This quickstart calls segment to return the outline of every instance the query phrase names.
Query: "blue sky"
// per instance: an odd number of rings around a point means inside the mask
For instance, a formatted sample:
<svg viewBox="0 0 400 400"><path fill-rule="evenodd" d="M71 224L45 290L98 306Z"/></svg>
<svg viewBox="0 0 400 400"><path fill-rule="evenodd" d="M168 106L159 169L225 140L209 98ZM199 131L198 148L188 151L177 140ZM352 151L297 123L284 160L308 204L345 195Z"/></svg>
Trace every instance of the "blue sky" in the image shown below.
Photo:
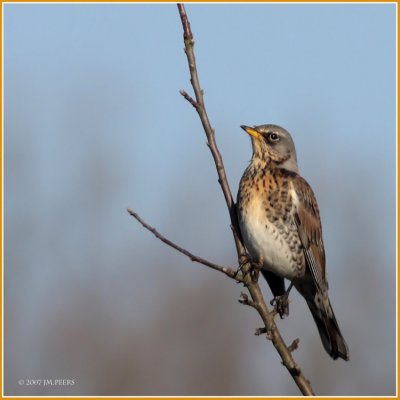
<svg viewBox="0 0 400 400"><path fill-rule="evenodd" d="M226 212L200 122L193 108L179 95L179 89L191 90L176 4L4 4L4 142L6 311L19 316L10 320L10 332L18 332L6 364L6 386L14 394L25 394L15 383L17 377L43 375L47 368L62 373L66 367L51 357L63 346L61 342L34 356L30 365L23 357L29 347L44 345L46 328L73 300L70 294L81 284L82 293L93 292L112 316L116 332L135 326L157 319L157 305L183 293L166 285L170 275L179 276L183 287L196 288L202 283L207 290L214 276L208 270L202 275L189 263L157 242L127 217L125 207L131 207L166 234L194 252L221 263L236 265ZM319 347L309 356L313 341L304 338L298 353L309 375L318 374L319 394L394 394L394 367L396 96L396 4L187 4L187 10L195 38L198 69L208 111L224 161L234 197L241 176L251 156L250 140L238 126L274 123L284 126L294 137L301 174L310 182L317 196L322 215L332 302L354 358L347 364L333 364ZM260 342L251 345L253 384L233 376L237 386L209 388L211 393L232 394L265 394L265 383L272 394L296 394L277 363L269 378L256 378L268 355L259 352ZM318 340L309 318L304 323L302 299L295 296L293 318L282 326L283 332L301 327L298 334ZM98 393L98 377L82 374L81 384L74 388L78 394ZM231 300L226 314L244 329L241 337L251 335L257 321L237 322L237 305ZM162 394L196 394L196 385L177 392L166 386L162 376L155 383ZM238 289L221 279L220 285L229 288L222 296L236 301ZM118 394L150 394L145 385L138 393L133 386ZM339 387L327 379L334 373L343 382ZM83 305L83 315L92 315L91 305ZM77 360L65 350L65 355L73 367ZM151 282L157 293L151 296L148 285L139 282ZM134 307L138 295L146 306ZM79 318L71 311L70 325ZM179 346L171 335L169 347ZM372 327L368 323L372 313L376 319ZM382 351L379 347L382 342L389 343ZM359 370L370 364L364 375ZM138 270L144 279L137 282ZM378 326L387 326L383 335ZM149 351L157 347L150 341ZM166 273L165 260L171 263Z"/></svg>

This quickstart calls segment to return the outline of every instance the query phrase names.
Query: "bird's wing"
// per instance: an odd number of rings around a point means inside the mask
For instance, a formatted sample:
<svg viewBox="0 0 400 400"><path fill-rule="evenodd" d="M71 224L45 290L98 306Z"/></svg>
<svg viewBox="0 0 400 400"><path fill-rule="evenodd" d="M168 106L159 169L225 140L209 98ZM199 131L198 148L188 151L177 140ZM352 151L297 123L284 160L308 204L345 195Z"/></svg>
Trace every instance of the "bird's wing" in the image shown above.
<svg viewBox="0 0 400 400"><path fill-rule="evenodd" d="M296 206L294 214L294 220L297 227L300 239L304 248L305 259L315 283L320 290L324 290L327 286L325 270L325 254L322 236L322 230L318 206L313 192L308 183L301 177L297 175L293 181L293 188L299 201L295 202Z"/></svg>

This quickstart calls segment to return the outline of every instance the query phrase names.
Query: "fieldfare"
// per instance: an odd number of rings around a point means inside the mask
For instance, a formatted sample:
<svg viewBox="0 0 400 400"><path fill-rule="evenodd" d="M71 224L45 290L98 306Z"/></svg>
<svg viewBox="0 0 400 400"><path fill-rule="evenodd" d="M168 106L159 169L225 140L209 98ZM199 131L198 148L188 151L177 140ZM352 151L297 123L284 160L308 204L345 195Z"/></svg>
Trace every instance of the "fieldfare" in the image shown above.
<svg viewBox="0 0 400 400"><path fill-rule="evenodd" d="M289 312L287 297L293 284L306 301L316 324L325 350L334 359L340 358L349 360L349 352L336 320L328 295L328 285L325 268L325 256L319 212L314 194L308 183L299 174L294 143L289 133L284 129L275 125L262 125L253 127L241 126L251 137L253 152L252 158L240 181L237 202L238 221L245 246L253 263L258 264L273 293L275 306L281 317ZM291 281L289 288L285 290L284 278Z"/></svg>

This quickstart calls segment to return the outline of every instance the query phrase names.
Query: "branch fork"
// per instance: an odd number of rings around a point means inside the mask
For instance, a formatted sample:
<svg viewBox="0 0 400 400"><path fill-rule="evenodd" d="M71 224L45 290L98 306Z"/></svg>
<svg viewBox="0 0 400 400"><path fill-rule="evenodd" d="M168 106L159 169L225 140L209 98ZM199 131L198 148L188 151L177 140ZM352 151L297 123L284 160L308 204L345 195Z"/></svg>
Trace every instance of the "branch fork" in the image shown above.
<svg viewBox="0 0 400 400"><path fill-rule="evenodd" d="M195 95L193 99L184 89L179 92L197 111L207 138L207 144L213 157L217 172L219 184L224 195L230 218L230 224L237 252L239 269L235 270L229 267L218 265L192 253L168 239L147 223L133 210L128 209L128 213L155 236L164 243L185 255L191 260L218 271L224 274L247 288L249 294L241 293L239 303L255 308L262 320L264 326L256 330L255 335L266 334L267 339L271 341L281 358L281 362L286 368L294 380L303 395L313 396L314 392L309 382L293 359L292 352L298 347L299 339L295 339L288 347L281 336L274 319L277 310L269 310L264 299L258 283L259 265L250 262L245 249L238 224L235 206L225 171L223 161L215 140L215 133L209 121L204 102L203 95L198 76L194 52L194 40L188 17L183 4L177 4L183 30L184 45L190 74L190 80Z"/></svg>
<svg viewBox="0 0 400 400"><path fill-rule="evenodd" d="M184 90L183 89L178 92L194 107L197 110L199 106L197 102Z"/></svg>

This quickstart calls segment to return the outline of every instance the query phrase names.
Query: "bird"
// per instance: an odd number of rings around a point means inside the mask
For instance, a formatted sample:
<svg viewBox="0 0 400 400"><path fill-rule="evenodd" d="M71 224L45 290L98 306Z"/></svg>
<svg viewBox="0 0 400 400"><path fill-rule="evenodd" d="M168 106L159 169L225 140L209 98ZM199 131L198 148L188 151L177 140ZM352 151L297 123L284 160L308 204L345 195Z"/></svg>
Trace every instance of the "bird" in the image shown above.
<svg viewBox="0 0 400 400"><path fill-rule="evenodd" d="M240 127L250 135L253 151L251 160L240 181L236 205L237 214L240 231L246 249L252 263L259 266L271 289L274 298L271 302L281 318L289 314L288 296L293 285L306 301L317 327L323 346L332 359L340 358L349 361L348 347L339 328L329 297L325 255L319 209L313 190L299 172L294 142L288 131L278 125L266 124L252 127L243 125ZM290 281L289 288L285 290L285 278Z"/></svg>

